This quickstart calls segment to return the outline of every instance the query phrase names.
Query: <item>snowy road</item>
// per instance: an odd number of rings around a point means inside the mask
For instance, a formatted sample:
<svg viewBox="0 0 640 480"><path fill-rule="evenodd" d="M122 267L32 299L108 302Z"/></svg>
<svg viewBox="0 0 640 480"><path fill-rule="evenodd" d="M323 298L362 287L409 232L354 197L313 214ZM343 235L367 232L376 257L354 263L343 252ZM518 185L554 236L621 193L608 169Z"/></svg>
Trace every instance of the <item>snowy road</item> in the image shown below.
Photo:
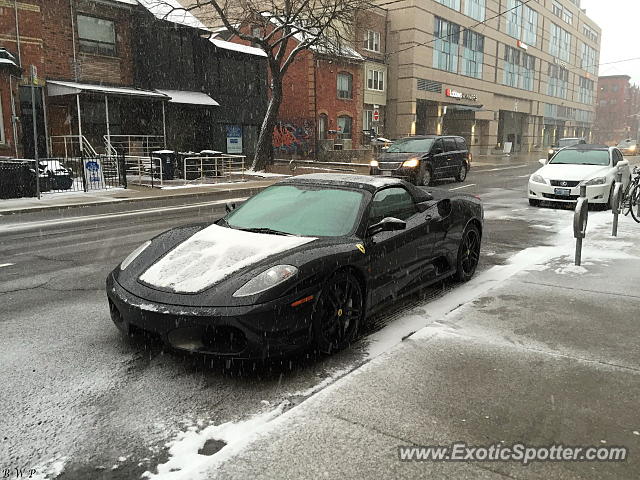
<svg viewBox="0 0 640 480"><path fill-rule="evenodd" d="M159 345L124 341L111 323L103 289L106 274L127 254L145 240L172 226L215 219L224 213L222 204L207 204L161 211L155 210L132 215L87 216L72 220L40 219L34 225L0 229L0 322L2 326L0 357L0 381L3 387L2 443L0 450L0 471L5 468L36 468L42 478L78 479L97 478L138 478L146 471L154 471L169 458L165 444L192 426L202 427L245 418L251 415L297 404L416 330L416 324L405 314L418 308L447 310L474 299L473 292L460 295L456 285L437 286L400 303L373 318L360 341L348 350L329 358L296 358L267 365L225 368L220 362L162 351ZM444 183L439 188L454 189L465 186L462 192L480 194L485 202L486 216L485 237L479 274L504 263L524 248L547 244L555 233L557 216L555 210L529 208L525 195L526 175L537 168L537 163L501 164L483 164L470 173L466 184Z"/></svg>

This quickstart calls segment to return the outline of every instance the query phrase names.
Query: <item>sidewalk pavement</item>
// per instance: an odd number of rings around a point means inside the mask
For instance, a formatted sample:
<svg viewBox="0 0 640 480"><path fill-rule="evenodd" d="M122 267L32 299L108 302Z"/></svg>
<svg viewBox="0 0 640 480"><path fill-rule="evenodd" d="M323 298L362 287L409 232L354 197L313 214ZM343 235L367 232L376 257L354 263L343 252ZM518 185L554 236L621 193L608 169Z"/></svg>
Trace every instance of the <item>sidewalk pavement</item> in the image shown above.
<svg viewBox="0 0 640 480"><path fill-rule="evenodd" d="M600 212L592 214L581 267L573 266L571 229L564 231L556 245L526 249L520 257L527 265L526 270L505 278L470 303L442 317L429 318L430 304L422 306L427 327L268 424L246 448L208 474L210 478L249 478L272 479L329 478L354 479L369 478L496 479L513 478L568 479L640 479L640 317L640 226L622 217L619 238L611 238L611 212ZM626 462L539 462L526 466L517 463L425 462L399 462L398 446L448 445L459 440L469 445L512 445L520 442L536 446L565 445L626 446L630 456ZM572 216L570 212L557 212L564 225ZM481 286L485 273L471 281Z"/></svg>
<svg viewBox="0 0 640 480"><path fill-rule="evenodd" d="M54 210L61 210L70 208L133 202L146 202L174 200L183 198L209 200L244 197L252 195L276 182L281 177L270 177L262 179L243 182L194 186L187 188L177 188L163 189L132 185L128 189L118 188L89 192L49 193L43 194L41 199L33 198L25 198L0 200L0 216Z"/></svg>

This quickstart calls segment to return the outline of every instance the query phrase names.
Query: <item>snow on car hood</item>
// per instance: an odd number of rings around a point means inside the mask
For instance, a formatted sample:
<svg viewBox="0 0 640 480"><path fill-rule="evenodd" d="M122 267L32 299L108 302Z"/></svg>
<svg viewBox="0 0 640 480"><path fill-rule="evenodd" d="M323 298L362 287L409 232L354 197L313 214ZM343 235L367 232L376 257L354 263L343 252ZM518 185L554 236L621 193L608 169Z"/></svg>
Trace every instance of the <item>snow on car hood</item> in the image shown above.
<svg viewBox="0 0 640 480"><path fill-rule="evenodd" d="M579 165L557 164L547 164L547 165L539 169L536 173L547 179L556 180L565 180L580 181L600 176L606 176L611 169L609 166L593 165Z"/></svg>
<svg viewBox="0 0 640 480"><path fill-rule="evenodd" d="M195 234L179 245L149 268L140 276L140 280L149 285L169 289L177 293L196 293L214 285L236 271L256 263L271 256L313 241L314 237L284 236L249 232L212 225Z"/></svg>

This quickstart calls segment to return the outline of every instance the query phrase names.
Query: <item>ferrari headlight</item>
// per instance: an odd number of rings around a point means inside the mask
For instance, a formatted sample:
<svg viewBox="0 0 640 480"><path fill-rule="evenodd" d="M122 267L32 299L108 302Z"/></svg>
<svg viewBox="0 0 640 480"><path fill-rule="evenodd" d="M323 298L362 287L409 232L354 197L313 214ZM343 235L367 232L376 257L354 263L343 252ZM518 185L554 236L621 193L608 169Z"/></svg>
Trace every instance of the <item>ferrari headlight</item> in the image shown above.
<svg viewBox="0 0 640 480"><path fill-rule="evenodd" d="M605 177L597 177L584 182L584 185L589 186L598 185L602 185L607 183L607 178Z"/></svg>
<svg viewBox="0 0 640 480"><path fill-rule="evenodd" d="M125 270L147 247L151 244L151 241L148 241L141 245L128 255L120 265L121 270Z"/></svg>
<svg viewBox="0 0 640 480"><path fill-rule="evenodd" d="M418 166L419 164L419 159L417 158L411 158L411 159L404 161L402 165L404 167L410 168L414 168Z"/></svg>
<svg viewBox="0 0 640 480"><path fill-rule="evenodd" d="M371 160L370 163L370 167L378 168L377 167L379 166L379 162L376 160Z"/></svg>
<svg viewBox="0 0 640 480"><path fill-rule="evenodd" d="M269 269L250 280L233 294L234 297L244 297L261 293L286 281L297 274L298 270L295 266L287 265L279 265Z"/></svg>
<svg viewBox="0 0 640 480"><path fill-rule="evenodd" d="M541 175L535 174L530 177L530 181L534 183L546 184L546 182L544 178Z"/></svg>

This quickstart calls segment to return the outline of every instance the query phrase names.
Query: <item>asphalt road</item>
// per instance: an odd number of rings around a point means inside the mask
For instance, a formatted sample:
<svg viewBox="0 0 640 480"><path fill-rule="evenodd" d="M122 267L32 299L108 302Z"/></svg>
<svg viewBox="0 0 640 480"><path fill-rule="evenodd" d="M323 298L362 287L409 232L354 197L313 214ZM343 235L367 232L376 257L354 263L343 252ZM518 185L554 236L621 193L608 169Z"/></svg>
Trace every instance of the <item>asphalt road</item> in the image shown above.
<svg viewBox="0 0 640 480"><path fill-rule="evenodd" d="M367 335L391 324L408 309L441 296L456 288L453 284L439 285L400 303L373 318L360 340L348 350L330 358L305 355L276 363L231 365L200 357L191 357L164 350L157 344L123 339L111 322L104 292L105 275L140 243L173 226L216 219L224 213L224 203L186 205L135 212L127 211L105 213L84 209L81 217L53 217L45 214L0 219L0 384L2 388L2 405L0 445L0 469L35 468L42 473L56 460L65 459L66 465L59 479L136 478L166 459L166 442L198 421L205 425L240 419L286 400L294 404L305 400L305 393L337 371L347 371L367 360ZM479 158L464 184L443 182L438 187L478 194L484 199L487 218L480 271L502 263L526 246L544 244L553 232L544 226L549 212L529 207L525 194L526 177L539 167L535 158L514 158Z"/></svg>

